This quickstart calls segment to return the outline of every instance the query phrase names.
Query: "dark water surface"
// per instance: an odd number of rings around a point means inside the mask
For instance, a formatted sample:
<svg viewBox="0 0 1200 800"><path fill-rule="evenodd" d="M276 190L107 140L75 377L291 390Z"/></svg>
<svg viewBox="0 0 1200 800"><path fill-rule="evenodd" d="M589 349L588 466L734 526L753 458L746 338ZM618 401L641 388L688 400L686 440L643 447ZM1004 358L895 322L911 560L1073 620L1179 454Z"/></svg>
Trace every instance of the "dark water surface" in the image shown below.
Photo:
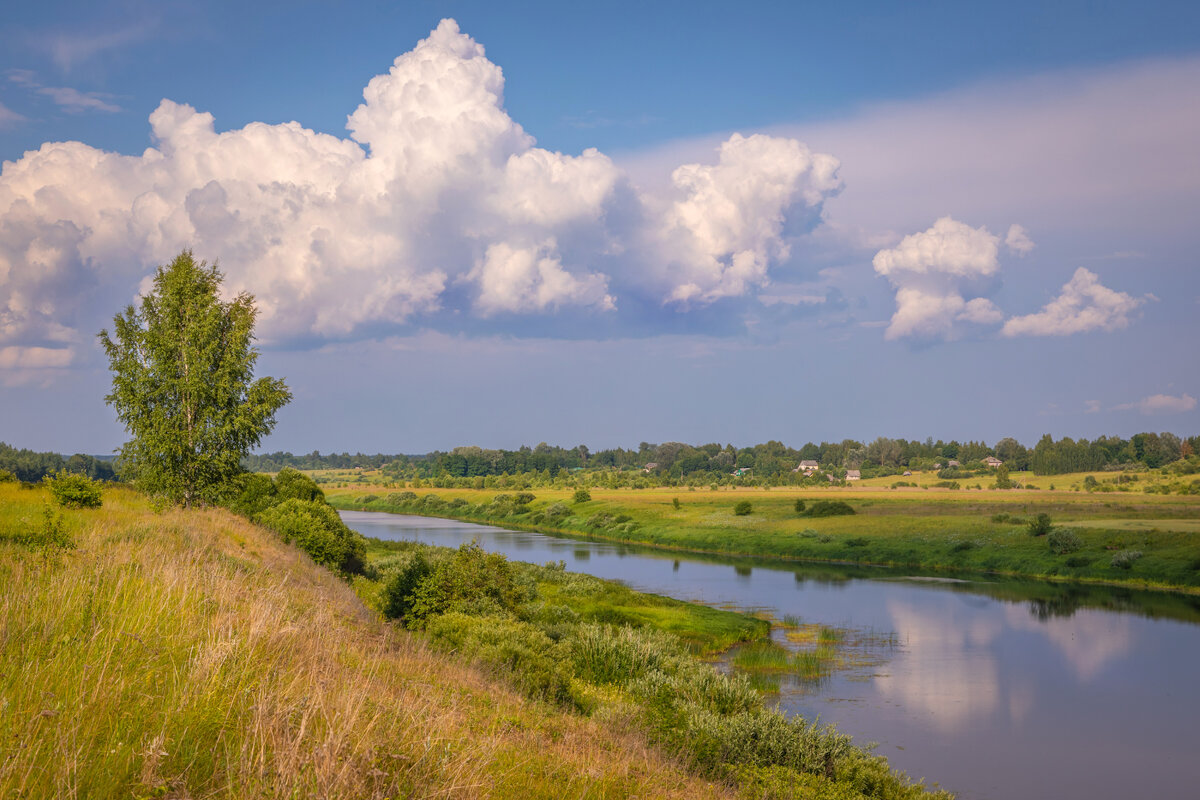
<svg viewBox="0 0 1200 800"><path fill-rule="evenodd" d="M765 609L777 616L870 632L889 643L872 667L838 674L816 686L785 686L778 699L781 710L832 723L861 743L874 741L893 766L973 800L1013 800L1033 798L1200 798L1200 598L1118 589L1029 582L921 580L893 571L670 553L611 543L567 539L436 518L343 510L346 523L367 536L455 547L476 539L484 549L526 562L565 561L567 569L621 581L636 589L716 606Z"/></svg>

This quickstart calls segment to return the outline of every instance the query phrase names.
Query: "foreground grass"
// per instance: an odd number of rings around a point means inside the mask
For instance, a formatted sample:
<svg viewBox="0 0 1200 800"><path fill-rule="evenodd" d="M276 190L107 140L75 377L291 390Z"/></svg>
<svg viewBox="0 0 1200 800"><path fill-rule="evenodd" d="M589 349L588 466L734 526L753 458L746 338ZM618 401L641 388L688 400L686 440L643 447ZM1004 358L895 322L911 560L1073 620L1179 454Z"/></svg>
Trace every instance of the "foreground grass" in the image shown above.
<svg viewBox="0 0 1200 800"><path fill-rule="evenodd" d="M650 746L636 730L530 702L467 664L427 648L421 639L395 630L366 609L349 586L264 530L221 510L155 513L131 491L107 489L102 510L64 512L61 523L76 549L29 547L14 540L43 525L44 491L0 486L0 797L531 797L728 797L729 785L700 780Z"/></svg>
<svg viewBox="0 0 1200 800"><path fill-rule="evenodd" d="M1182 590L1200 593L1200 543L1195 522L1200 518L1200 496L1123 493L1091 494L1066 490L962 490L872 487L808 490L786 488L688 491L677 489L621 490L590 489L592 500L574 504L571 489L537 489L535 501L522 508L494 501L495 491L437 489L416 491L415 499L376 486L353 486L329 490L329 501L337 507L424 514L488 522L513 527L710 553L895 566L931 572L976 572ZM1072 528L1081 540L1079 550L1054 554L1044 537L1030 537L1025 522L1040 513L1049 513L1057 526ZM796 500L836 499L850 503L856 515L806 519L793 509ZM734 505L743 499L752 503L752 514L735 516ZM1126 551L1141 554L1131 562L1113 558ZM1068 486L1078 476L1056 476L1060 486ZM549 515L556 503L566 508Z"/></svg>

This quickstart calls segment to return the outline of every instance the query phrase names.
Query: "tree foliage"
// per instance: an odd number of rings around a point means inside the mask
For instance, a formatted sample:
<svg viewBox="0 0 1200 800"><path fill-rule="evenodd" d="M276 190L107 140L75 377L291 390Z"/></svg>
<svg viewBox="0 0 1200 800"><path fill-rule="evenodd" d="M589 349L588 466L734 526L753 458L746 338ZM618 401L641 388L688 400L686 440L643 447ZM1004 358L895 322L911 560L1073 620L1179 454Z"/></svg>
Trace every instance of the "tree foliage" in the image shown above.
<svg viewBox="0 0 1200 800"><path fill-rule="evenodd" d="M112 337L106 329L99 334L113 373L112 392L106 398L132 437L121 449L121 471L144 490L186 505L215 501L225 484L240 471L240 459L274 427L276 412L292 398L283 381L271 378L252 379L258 352L252 345L256 312L252 296L244 293L225 303L219 297L223 276L217 266L195 261L190 251L183 251L170 265L157 269L152 291L141 299L140 308L131 305L115 318Z"/></svg>

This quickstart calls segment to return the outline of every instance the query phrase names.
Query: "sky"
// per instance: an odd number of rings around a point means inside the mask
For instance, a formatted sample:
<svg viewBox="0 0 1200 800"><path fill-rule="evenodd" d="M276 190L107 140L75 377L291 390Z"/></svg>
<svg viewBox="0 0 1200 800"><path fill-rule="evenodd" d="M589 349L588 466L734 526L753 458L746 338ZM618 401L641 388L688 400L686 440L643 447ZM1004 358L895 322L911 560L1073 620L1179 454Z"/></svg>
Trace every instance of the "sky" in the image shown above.
<svg viewBox="0 0 1200 800"><path fill-rule="evenodd" d="M258 374L284 378L295 395L260 450L414 453L463 445L637 446L640 441L744 444L877 438L996 439L1200 432L1200 5L1174 2L835 3L559 3L417 2L160 3L114 2L20 4L0 20L0 441L41 450L108 454L127 438L104 399L112 380L96 336L185 247L222 268L227 293L252 292L258 305Z"/></svg>

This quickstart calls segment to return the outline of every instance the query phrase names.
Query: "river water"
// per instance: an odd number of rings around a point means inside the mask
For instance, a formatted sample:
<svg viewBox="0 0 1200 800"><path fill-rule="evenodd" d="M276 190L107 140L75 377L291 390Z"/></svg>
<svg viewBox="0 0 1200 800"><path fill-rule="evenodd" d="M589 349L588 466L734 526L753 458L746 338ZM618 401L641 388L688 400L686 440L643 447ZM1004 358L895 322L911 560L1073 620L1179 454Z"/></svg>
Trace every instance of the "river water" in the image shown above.
<svg viewBox="0 0 1200 800"><path fill-rule="evenodd" d="M1200 798L1200 598L1118 589L1029 582L927 580L887 570L681 554L603 542L559 538L437 518L343 511L345 523L368 536L454 547L475 539L483 549L525 562L564 561L569 570L622 581L634 589L712 605L765 610L776 616L846 628L878 643L865 666L837 674L819 684L785 685L777 698L781 710L832 723L860 743L875 742L894 767L972 800L1179 798Z"/></svg>

